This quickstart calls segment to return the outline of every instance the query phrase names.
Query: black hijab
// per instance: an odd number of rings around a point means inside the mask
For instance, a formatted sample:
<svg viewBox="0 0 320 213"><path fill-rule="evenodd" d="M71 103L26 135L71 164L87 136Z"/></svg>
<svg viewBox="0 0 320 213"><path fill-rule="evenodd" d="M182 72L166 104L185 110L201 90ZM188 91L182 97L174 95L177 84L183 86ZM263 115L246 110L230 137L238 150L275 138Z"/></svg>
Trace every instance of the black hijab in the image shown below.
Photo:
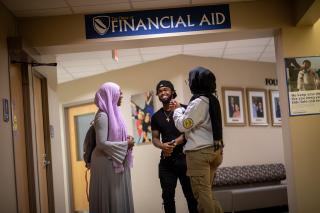
<svg viewBox="0 0 320 213"><path fill-rule="evenodd" d="M209 100L209 112L211 120L214 141L222 141L222 126L221 109L219 101L216 96L216 79L213 73L209 70L205 68L201 67L196 67L189 72L189 86L191 91L193 95L190 102L201 96L206 96Z"/></svg>

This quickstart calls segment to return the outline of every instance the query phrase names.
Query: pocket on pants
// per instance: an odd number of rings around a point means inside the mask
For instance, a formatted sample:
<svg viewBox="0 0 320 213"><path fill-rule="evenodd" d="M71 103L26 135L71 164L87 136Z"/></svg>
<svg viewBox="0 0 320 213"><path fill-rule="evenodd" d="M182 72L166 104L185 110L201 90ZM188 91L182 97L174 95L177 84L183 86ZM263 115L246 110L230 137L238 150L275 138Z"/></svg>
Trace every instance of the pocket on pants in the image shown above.
<svg viewBox="0 0 320 213"><path fill-rule="evenodd" d="M212 154L210 155L214 154L214 148L212 147L207 147L209 148L204 148L198 151L202 154Z"/></svg>

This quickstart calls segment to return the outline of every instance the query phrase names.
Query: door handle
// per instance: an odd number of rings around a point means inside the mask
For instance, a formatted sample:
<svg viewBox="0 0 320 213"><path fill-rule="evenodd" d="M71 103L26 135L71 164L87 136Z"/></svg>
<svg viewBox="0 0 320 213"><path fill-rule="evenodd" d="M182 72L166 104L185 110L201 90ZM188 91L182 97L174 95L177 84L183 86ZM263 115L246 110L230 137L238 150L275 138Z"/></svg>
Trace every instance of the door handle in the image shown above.
<svg viewBox="0 0 320 213"><path fill-rule="evenodd" d="M50 164L52 163L48 160L43 160L43 166L45 166L45 167L49 165Z"/></svg>

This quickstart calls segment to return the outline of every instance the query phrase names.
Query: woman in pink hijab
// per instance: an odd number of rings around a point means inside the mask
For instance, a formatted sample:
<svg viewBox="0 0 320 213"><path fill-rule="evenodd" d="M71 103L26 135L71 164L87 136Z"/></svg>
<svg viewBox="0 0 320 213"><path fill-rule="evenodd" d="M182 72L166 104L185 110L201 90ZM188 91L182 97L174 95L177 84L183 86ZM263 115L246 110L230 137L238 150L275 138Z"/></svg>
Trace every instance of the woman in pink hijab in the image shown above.
<svg viewBox="0 0 320 213"><path fill-rule="evenodd" d="M109 82L102 85L95 95L95 103L98 108L94 123L96 134L96 147L93 152L90 167L91 171L89 199L89 209L91 213L114 213L118 212L125 213L134 213L130 168L132 168L132 148L134 144L132 137L127 135L127 130L119 108L122 98L122 93L120 88L116 83Z"/></svg>

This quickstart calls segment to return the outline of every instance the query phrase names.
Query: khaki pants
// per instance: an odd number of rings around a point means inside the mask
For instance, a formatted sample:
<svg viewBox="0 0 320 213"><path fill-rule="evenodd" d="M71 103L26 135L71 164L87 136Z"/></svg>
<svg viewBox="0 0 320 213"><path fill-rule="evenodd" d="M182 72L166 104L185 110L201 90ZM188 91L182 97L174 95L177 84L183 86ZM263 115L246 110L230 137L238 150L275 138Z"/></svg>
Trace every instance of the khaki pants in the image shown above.
<svg viewBox="0 0 320 213"><path fill-rule="evenodd" d="M219 203L215 198L212 191L212 185L215 172L218 167L222 162L222 149L219 149L214 152L213 146L212 147L204 148L199 150L193 151L186 151L187 169L187 174L190 178L192 190L195 197L198 203L198 209L199 213L224 213Z"/></svg>

